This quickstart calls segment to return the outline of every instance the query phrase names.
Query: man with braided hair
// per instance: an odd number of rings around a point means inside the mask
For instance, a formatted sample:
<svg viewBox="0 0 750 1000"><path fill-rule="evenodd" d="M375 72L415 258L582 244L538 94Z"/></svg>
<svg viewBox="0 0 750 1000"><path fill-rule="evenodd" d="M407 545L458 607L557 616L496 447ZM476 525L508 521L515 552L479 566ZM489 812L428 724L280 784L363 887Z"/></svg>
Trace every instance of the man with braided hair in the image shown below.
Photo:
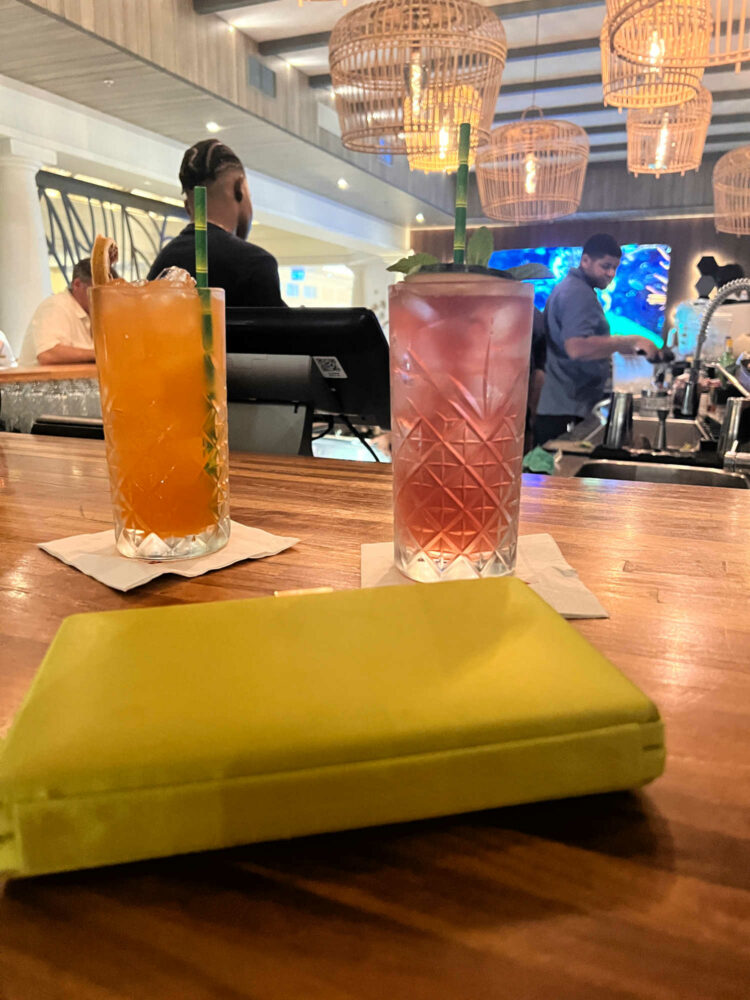
<svg viewBox="0 0 750 1000"><path fill-rule="evenodd" d="M194 189L198 186L206 186L207 200L209 285L225 289L227 307L248 306L284 306L280 291L278 268L275 258L265 250L247 241L252 219L252 207L246 176L240 160L231 149L216 139L209 139L198 142L185 152L179 175L189 218L194 219ZM195 276L195 255L194 226L192 222L160 251L149 272L148 279L153 280L166 268L176 266Z"/></svg>

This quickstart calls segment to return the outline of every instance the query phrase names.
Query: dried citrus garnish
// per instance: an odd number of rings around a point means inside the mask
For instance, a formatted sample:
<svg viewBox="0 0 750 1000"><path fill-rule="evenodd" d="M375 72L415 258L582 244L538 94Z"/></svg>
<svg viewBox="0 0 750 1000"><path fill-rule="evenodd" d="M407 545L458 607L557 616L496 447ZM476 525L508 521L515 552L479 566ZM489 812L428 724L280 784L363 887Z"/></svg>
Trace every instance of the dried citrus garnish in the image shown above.
<svg viewBox="0 0 750 1000"><path fill-rule="evenodd" d="M112 279L112 268L118 258L118 248L113 239L100 235L96 236L91 255L92 286L108 284Z"/></svg>

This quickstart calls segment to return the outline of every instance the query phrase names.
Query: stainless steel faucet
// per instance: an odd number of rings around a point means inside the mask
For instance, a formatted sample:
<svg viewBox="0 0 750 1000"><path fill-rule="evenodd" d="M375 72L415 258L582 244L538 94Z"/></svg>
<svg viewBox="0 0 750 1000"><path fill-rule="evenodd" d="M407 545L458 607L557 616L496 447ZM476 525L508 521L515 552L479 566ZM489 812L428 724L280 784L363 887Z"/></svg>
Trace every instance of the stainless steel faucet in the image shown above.
<svg viewBox="0 0 750 1000"><path fill-rule="evenodd" d="M722 286L711 301L703 316L699 330L696 347L688 383L685 388L681 411L683 417L694 417L698 408L699 385L701 358L702 352L710 322L715 312L733 293L742 289L750 291L750 278L739 278Z"/></svg>

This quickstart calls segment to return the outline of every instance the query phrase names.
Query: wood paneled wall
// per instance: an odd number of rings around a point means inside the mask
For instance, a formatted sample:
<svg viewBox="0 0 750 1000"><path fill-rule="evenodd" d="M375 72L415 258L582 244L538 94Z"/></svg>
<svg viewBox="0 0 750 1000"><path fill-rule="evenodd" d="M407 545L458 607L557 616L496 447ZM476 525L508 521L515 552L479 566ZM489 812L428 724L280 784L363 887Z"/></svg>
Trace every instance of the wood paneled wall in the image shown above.
<svg viewBox="0 0 750 1000"><path fill-rule="evenodd" d="M493 234L495 249L518 249L541 246L578 246L583 244L587 237L597 232L610 232L619 243L664 243L671 246L672 254L666 310L669 321L672 308L681 301L695 296L694 285L699 276L695 266L702 255L714 255L720 264L734 262L741 264L750 277L750 237L738 237L716 233L712 217L697 219L669 220L568 220L517 227L490 227ZM412 230L412 247L415 252L428 252L443 260L450 260L452 253L452 232L448 230L425 230Z"/></svg>
<svg viewBox="0 0 750 1000"><path fill-rule="evenodd" d="M283 116L284 122L301 136L312 139L318 121L300 98L298 81L294 80L295 73L277 74L277 98L272 100L249 86L247 78L247 57L258 52L251 39L239 31L230 32L226 23L216 16L202 16L195 13L190 0L88 0L31 0L30 5L61 18L144 59L266 119L275 113Z"/></svg>
<svg viewBox="0 0 750 1000"><path fill-rule="evenodd" d="M270 98L249 85L247 58L257 54L257 45L241 31L230 32L226 23L216 15L197 15L190 0L22 0L23 4L62 19L75 26L246 111L333 154L408 193L424 198L442 211L451 212L451 182L443 175L410 174L405 157L395 157L393 165L387 166L378 157L353 153L345 149L338 138L319 127L316 93L309 86L306 75L280 62L276 76L276 98Z"/></svg>

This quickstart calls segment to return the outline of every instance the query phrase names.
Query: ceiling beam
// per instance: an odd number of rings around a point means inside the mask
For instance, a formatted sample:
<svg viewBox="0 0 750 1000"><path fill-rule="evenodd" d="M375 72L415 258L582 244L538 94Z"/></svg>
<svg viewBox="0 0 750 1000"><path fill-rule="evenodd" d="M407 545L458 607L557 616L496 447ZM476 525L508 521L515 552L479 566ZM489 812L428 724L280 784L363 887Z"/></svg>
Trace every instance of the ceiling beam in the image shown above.
<svg viewBox="0 0 750 1000"><path fill-rule="evenodd" d="M622 114L620 122L613 124L589 126L586 129L587 134L592 135L614 134L626 131L627 119L625 114ZM721 137L710 132L711 127L716 125L747 124L747 115L743 113L737 113L735 114L716 115L712 117L709 128L709 134L717 139Z"/></svg>
<svg viewBox="0 0 750 1000"><path fill-rule="evenodd" d="M510 19L538 14L551 13L560 13L575 10L596 7L605 8L604 0L517 0L517 2L496 5L490 8L500 19Z"/></svg>
<svg viewBox="0 0 750 1000"><path fill-rule="evenodd" d="M597 7L604 7L603 0L516 0L506 4L499 4L490 8L497 16L506 19L529 16L539 13L559 13L567 11ZM193 7L198 14L214 14L244 7L273 2L273 0L193 0Z"/></svg>
<svg viewBox="0 0 750 1000"><path fill-rule="evenodd" d="M193 0L193 7L197 14L214 14L240 8L247 6L253 6L271 2L271 0Z"/></svg>
<svg viewBox="0 0 750 1000"><path fill-rule="evenodd" d="M527 80L511 84L505 84L501 86L501 95L537 91L537 93L550 90L596 85L601 86L602 81L601 72L591 74L542 79L537 81L536 85L531 81ZM712 66L705 70L705 74L727 73L727 66ZM313 78L317 80L324 80L323 76ZM330 75L326 79L330 80Z"/></svg>
<svg viewBox="0 0 750 1000"><path fill-rule="evenodd" d="M501 96L511 94L536 91L537 93L552 90L574 87L601 85L601 73L595 73L577 76L570 76L542 79L534 86L533 81L523 81L515 83L501 85ZM309 86L314 89L325 89L331 87L331 79L330 74L309 75L308 80ZM705 71L706 75L727 72L727 66L710 66Z"/></svg>
<svg viewBox="0 0 750 1000"><path fill-rule="evenodd" d="M501 85L501 94L505 95L525 92L554 90L567 87L578 87L594 85L601 86L602 80L601 73L541 80L535 84L531 81L523 81L516 83Z"/></svg>
<svg viewBox="0 0 750 1000"><path fill-rule="evenodd" d="M598 53L600 49L600 41L598 36L587 38L582 38L535 45L510 47L508 53L508 61L515 61L548 57L564 54L573 54L577 55L588 54L594 51Z"/></svg>
<svg viewBox="0 0 750 1000"><path fill-rule="evenodd" d="M587 54L593 51L599 51L599 36L510 48L508 58L514 60L541 58L563 54ZM321 32L312 34L294 36L271 40L259 43L258 49L260 56L280 56L293 52L328 46L331 32Z"/></svg>
<svg viewBox="0 0 750 1000"><path fill-rule="evenodd" d="M293 36L259 43L258 51L261 56L281 56L285 54L328 46L331 32L320 32L312 34Z"/></svg>
<svg viewBox="0 0 750 1000"><path fill-rule="evenodd" d="M617 109L606 107L600 101L595 103L586 103L562 105L551 105L544 108L544 112L556 115L599 113L605 111L613 111ZM714 104L730 101L750 101L750 89L728 91L717 91L712 94ZM493 123L513 121L519 118L519 111L497 113L493 118ZM717 115L712 120L716 122Z"/></svg>
<svg viewBox="0 0 750 1000"><path fill-rule="evenodd" d="M538 92L558 89L566 87L576 87L592 85L601 85L601 73L578 76L572 76L542 80L538 81L535 88ZM514 93L531 92L534 88L532 81L522 81L514 84L505 84L500 88L503 95ZM314 89L324 89L331 86L331 79L330 74L321 74L308 76L309 86Z"/></svg>
<svg viewBox="0 0 750 1000"><path fill-rule="evenodd" d="M732 143L735 139L742 140L750 138L750 133L740 133L735 136L708 136L706 142L706 147L709 152L718 145ZM593 145L590 148L590 154L607 153L623 153L627 152L627 143L607 143L609 144Z"/></svg>

